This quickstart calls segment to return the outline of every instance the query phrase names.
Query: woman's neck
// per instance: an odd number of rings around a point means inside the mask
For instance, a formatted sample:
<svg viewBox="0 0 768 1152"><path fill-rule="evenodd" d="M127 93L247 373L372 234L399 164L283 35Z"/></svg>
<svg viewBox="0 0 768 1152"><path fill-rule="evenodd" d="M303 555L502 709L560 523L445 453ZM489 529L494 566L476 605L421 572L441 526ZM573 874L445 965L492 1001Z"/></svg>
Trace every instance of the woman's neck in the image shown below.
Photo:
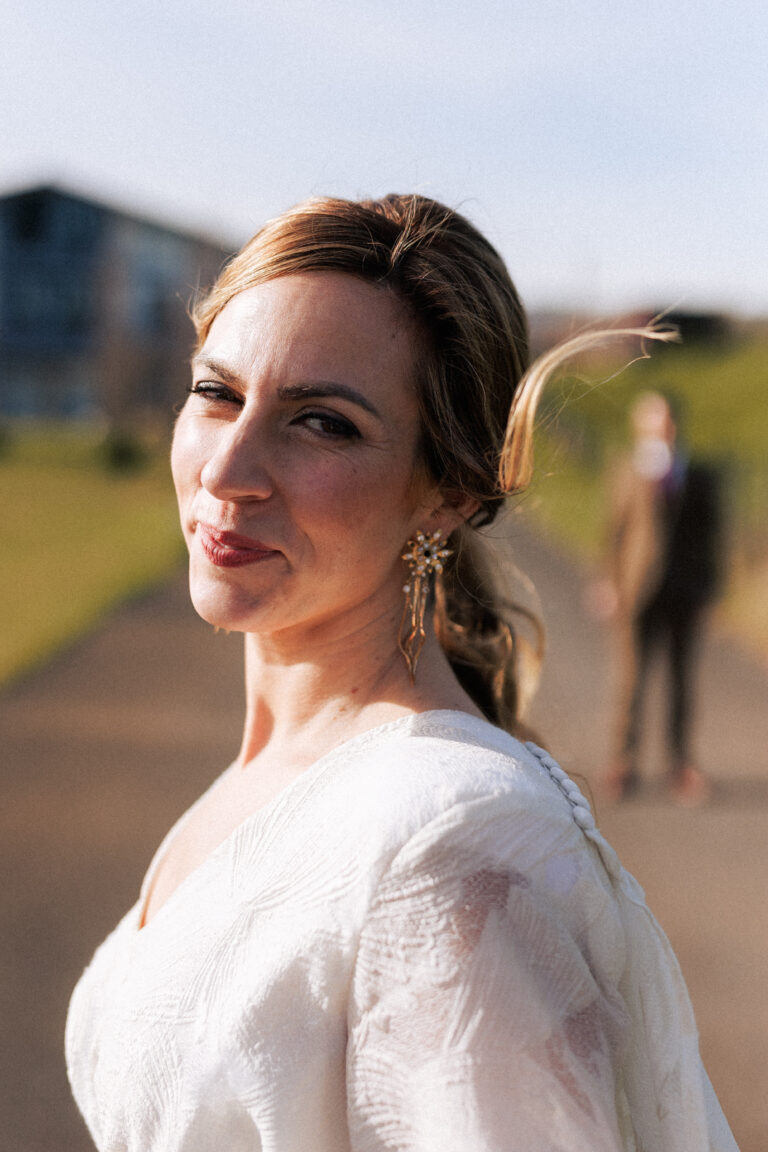
<svg viewBox="0 0 768 1152"><path fill-rule="evenodd" d="M239 762L243 766L256 760L299 767L311 763L350 737L403 715L435 709L456 709L482 715L457 681L428 621L427 635L412 684L403 657L393 641L393 621L385 620L348 634L298 646L285 639L248 634L245 643L246 677L246 721Z"/></svg>

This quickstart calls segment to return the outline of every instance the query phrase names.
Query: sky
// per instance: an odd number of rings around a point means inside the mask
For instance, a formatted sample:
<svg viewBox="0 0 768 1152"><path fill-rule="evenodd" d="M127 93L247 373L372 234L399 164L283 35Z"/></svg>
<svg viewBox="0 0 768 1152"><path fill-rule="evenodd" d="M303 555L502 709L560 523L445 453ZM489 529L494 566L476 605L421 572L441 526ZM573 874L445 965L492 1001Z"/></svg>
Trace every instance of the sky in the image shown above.
<svg viewBox="0 0 768 1152"><path fill-rule="evenodd" d="M131 0L131 4L98 1L0 0L0 192L52 181L169 222L204 230L237 246L266 219L310 195L375 196L391 191L419 191L464 210L500 249L528 306L592 311L607 317L628 307L724 309L749 315L768 314L768 11L765 0L622 0L359 0L350 4L335 0Z"/></svg>

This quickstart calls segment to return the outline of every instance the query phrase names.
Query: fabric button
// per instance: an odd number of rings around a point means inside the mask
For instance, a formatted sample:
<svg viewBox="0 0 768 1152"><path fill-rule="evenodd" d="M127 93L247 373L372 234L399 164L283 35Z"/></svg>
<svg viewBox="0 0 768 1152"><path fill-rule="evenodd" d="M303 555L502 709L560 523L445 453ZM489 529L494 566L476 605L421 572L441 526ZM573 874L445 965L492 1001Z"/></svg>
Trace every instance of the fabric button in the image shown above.
<svg viewBox="0 0 768 1152"><path fill-rule="evenodd" d="M546 765L552 777L557 781L562 783L567 779L566 772L554 762Z"/></svg>
<svg viewBox="0 0 768 1152"><path fill-rule="evenodd" d="M573 809L572 813L574 820L581 829L585 831L591 830L595 828L595 821L589 809L581 805L577 805Z"/></svg>

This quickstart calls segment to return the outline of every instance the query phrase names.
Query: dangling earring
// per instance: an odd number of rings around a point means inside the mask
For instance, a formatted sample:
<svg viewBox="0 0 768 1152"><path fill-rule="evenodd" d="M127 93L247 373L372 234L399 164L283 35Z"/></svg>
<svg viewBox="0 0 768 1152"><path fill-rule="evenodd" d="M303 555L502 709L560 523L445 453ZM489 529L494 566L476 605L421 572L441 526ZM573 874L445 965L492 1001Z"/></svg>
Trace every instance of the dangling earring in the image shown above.
<svg viewBox="0 0 768 1152"><path fill-rule="evenodd" d="M407 550L401 557L408 562L411 574L409 582L404 586L405 600L398 641L400 650L404 656L412 684L414 680L417 662L425 639L424 616L428 598L430 578L433 573L442 573L444 561L451 555L451 551L441 545L442 529L432 533L418 532L415 539L407 541Z"/></svg>

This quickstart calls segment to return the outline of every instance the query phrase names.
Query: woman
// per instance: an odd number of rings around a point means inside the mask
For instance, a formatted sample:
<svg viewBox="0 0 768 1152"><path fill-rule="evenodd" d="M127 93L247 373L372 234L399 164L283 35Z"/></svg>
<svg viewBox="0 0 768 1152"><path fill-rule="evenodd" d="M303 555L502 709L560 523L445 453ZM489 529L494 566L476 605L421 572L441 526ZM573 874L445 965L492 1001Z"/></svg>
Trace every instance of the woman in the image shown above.
<svg viewBox="0 0 768 1152"><path fill-rule="evenodd" d="M267 225L232 262L195 313L198 335L190 394L177 422L172 458L195 607L207 622L245 634L247 712L241 754L161 844L137 903L97 953L73 996L66 1038L73 1089L99 1149L138 1152L421 1150L733 1149L734 1144L700 1063L690 1004L676 962L634 883L596 830L585 800L547 753L513 738L519 696L514 632L479 557L476 528L493 520L505 496L527 482L535 399L558 354L524 377L527 350L524 313L500 257L464 218L425 198L392 196L375 202L309 201Z"/></svg>

